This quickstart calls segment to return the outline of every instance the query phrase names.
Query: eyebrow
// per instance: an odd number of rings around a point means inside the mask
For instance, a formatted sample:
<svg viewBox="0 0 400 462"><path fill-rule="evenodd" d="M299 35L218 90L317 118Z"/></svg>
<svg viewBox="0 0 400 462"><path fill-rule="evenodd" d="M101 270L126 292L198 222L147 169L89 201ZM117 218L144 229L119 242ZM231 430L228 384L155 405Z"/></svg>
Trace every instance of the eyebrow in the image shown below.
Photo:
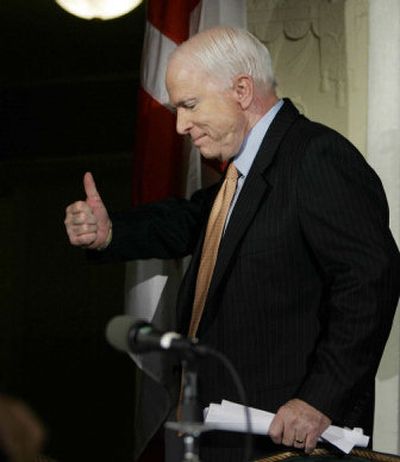
<svg viewBox="0 0 400 462"><path fill-rule="evenodd" d="M189 98L182 100L178 101L175 105L171 102L168 103L168 107L175 110L180 107L184 107L193 102L193 103L197 101L197 98L193 97L194 98Z"/></svg>
<svg viewBox="0 0 400 462"><path fill-rule="evenodd" d="M185 98L187 99L183 99L177 102L174 106L176 108L180 107L184 107L191 103L193 103L197 101L197 98Z"/></svg>

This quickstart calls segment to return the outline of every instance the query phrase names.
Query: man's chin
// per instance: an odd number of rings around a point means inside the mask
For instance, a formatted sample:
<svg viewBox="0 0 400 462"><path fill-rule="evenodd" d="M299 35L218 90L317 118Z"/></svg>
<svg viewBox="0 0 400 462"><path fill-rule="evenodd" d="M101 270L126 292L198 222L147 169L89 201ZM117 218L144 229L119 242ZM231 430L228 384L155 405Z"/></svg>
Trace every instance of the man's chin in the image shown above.
<svg viewBox="0 0 400 462"><path fill-rule="evenodd" d="M200 148L200 150L199 148L200 153L204 159L212 161L212 160L219 161L224 161L223 155L220 153L211 152Z"/></svg>

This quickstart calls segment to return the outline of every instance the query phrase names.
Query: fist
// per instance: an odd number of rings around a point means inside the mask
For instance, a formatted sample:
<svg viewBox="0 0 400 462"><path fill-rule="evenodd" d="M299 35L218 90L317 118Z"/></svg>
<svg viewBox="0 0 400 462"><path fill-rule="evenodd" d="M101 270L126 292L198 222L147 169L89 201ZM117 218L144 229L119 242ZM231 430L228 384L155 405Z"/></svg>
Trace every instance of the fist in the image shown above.
<svg viewBox="0 0 400 462"><path fill-rule="evenodd" d="M274 443L289 446L293 446L298 449L304 449L305 453L310 453L314 450L321 435L332 422L329 418L318 410L304 401L297 399L293 399L282 405L271 423L268 433Z"/></svg>
<svg viewBox="0 0 400 462"><path fill-rule="evenodd" d="M66 209L65 224L70 243L75 246L91 249L98 249L105 248L108 244L110 240L112 224L105 206L97 190L92 174L88 171L84 176L83 181L86 198L84 201L77 201L70 205Z"/></svg>

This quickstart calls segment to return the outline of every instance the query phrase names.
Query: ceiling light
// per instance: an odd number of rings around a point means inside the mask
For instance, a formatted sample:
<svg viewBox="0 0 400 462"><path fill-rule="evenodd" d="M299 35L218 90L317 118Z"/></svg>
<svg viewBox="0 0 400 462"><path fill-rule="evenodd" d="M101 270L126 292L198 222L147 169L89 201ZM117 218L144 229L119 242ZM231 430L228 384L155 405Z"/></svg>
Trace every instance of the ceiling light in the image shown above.
<svg viewBox="0 0 400 462"><path fill-rule="evenodd" d="M106 20L115 18L126 14L138 6L144 0L56 0L56 3L69 13L84 19L97 19Z"/></svg>

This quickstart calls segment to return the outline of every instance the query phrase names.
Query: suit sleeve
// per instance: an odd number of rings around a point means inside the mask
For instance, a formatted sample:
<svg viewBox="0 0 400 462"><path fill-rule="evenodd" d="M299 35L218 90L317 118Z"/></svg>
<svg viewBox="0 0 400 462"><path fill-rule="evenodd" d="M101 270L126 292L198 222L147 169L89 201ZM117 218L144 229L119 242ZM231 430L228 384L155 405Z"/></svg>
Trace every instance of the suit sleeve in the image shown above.
<svg viewBox="0 0 400 462"><path fill-rule="evenodd" d="M88 256L90 260L101 263L103 262L124 261L155 258L164 259L180 258L190 254L196 242L199 233L207 217L207 208L215 187L195 192L190 200L170 198L162 201L137 207L130 210L111 214L111 218L113 225L113 238L109 246L103 251L88 251Z"/></svg>
<svg viewBox="0 0 400 462"><path fill-rule="evenodd" d="M302 161L297 191L300 214L300 223L303 235L315 258L324 282L324 294L321 304L321 333L308 374L297 396L309 403L336 421L340 421L343 413L366 381L373 381L388 336L398 299L400 266L399 255L388 226L388 208L382 186L379 179L363 158L348 141L336 134L312 140Z"/></svg>

